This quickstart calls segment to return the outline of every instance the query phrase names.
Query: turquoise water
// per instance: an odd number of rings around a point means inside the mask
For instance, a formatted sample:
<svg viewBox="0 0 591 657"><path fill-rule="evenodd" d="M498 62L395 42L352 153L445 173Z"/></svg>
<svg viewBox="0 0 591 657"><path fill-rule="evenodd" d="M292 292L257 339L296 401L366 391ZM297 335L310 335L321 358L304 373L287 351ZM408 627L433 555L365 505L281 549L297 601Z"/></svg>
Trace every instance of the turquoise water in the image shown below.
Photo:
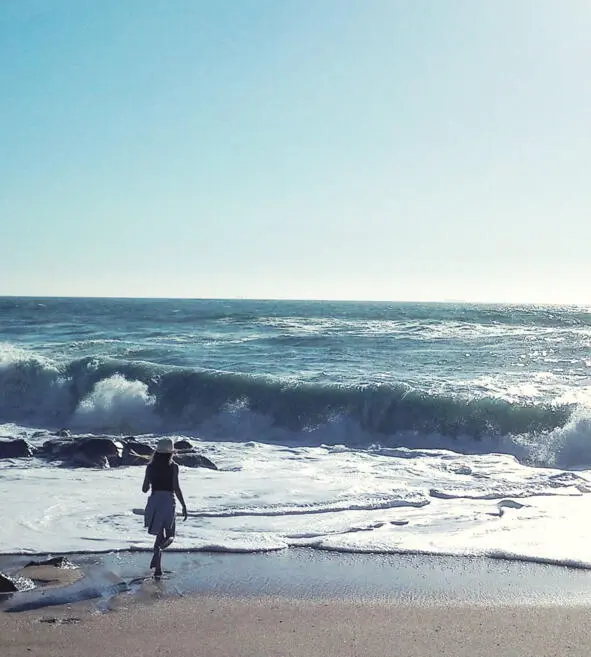
<svg viewBox="0 0 591 657"><path fill-rule="evenodd" d="M563 426L576 408L588 400L591 369L591 314L584 308L488 305L220 300L133 300L0 298L0 420L53 429L69 425L74 417L88 431L198 431L205 420L229 408L240 407L272 418L273 424L302 431L346 416L377 436L409 431L478 438L509 434L534 434ZM101 410L89 397L99 387L104 400L113 388L111 414L104 404ZM121 380L137 383L124 393Z"/></svg>

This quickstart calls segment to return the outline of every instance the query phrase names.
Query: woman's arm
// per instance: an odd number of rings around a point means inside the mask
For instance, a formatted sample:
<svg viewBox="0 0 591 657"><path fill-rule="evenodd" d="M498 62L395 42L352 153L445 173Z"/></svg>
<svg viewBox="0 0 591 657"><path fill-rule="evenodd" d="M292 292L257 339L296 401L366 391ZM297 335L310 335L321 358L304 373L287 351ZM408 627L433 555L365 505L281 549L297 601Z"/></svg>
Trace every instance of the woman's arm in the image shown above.
<svg viewBox="0 0 591 657"><path fill-rule="evenodd" d="M147 493L149 491L150 487L150 483L149 466L146 467L146 468L144 480L142 486L142 491L143 493Z"/></svg>
<svg viewBox="0 0 591 657"><path fill-rule="evenodd" d="M174 464L173 478L174 492L178 499L181 504L183 513L183 520L187 520L187 511L186 506L180 486L179 481L179 469L178 464Z"/></svg>

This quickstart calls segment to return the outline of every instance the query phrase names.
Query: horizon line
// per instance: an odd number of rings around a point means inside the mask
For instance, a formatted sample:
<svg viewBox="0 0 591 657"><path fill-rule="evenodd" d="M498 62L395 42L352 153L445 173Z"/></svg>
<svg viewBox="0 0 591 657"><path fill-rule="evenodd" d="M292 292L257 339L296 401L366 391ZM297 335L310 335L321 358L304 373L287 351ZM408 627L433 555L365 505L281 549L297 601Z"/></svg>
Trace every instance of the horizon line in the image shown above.
<svg viewBox="0 0 591 657"><path fill-rule="evenodd" d="M150 301L226 301L277 302L281 301L307 303L355 303L432 304L497 305L520 306L567 306L571 307L590 306L590 302L508 301L498 300L494 301L482 300L478 301L462 299L430 299L426 300L416 299L375 299L331 298L276 297L248 297L244 296L228 297L202 296L198 297L138 296L94 295L85 296L81 295L34 295L0 294L0 299L34 299L57 300L139 300Z"/></svg>

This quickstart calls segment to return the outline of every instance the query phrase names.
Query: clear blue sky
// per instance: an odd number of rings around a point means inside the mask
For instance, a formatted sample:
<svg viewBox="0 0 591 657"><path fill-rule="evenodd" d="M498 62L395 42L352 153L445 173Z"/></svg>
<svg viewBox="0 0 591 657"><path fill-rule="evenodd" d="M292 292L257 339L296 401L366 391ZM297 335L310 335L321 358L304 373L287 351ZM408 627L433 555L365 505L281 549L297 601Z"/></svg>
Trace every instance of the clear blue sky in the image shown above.
<svg viewBox="0 0 591 657"><path fill-rule="evenodd" d="M591 85L591 4L580 0L0 0L0 294L33 295L393 299L591 303Z"/></svg>

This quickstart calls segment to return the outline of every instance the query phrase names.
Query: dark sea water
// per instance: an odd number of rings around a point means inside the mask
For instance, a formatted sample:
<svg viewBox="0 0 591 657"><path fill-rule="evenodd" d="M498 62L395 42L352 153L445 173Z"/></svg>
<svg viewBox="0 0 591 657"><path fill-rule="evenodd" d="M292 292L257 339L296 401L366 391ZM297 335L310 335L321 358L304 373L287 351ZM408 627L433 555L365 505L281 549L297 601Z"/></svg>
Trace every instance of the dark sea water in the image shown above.
<svg viewBox="0 0 591 657"><path fill-rule="evenodd" d="M591 314L580 308L389 303L188 300L47 299L0 298L0 422L15 422L55 428L73 424L90 431L198 431L203 422L236 405L272 419L274 425L302 431L344 416L378 437L404 431L480 437L509 434L531 434L563 426L579 403L587 400L591 378Z"/></svg>

